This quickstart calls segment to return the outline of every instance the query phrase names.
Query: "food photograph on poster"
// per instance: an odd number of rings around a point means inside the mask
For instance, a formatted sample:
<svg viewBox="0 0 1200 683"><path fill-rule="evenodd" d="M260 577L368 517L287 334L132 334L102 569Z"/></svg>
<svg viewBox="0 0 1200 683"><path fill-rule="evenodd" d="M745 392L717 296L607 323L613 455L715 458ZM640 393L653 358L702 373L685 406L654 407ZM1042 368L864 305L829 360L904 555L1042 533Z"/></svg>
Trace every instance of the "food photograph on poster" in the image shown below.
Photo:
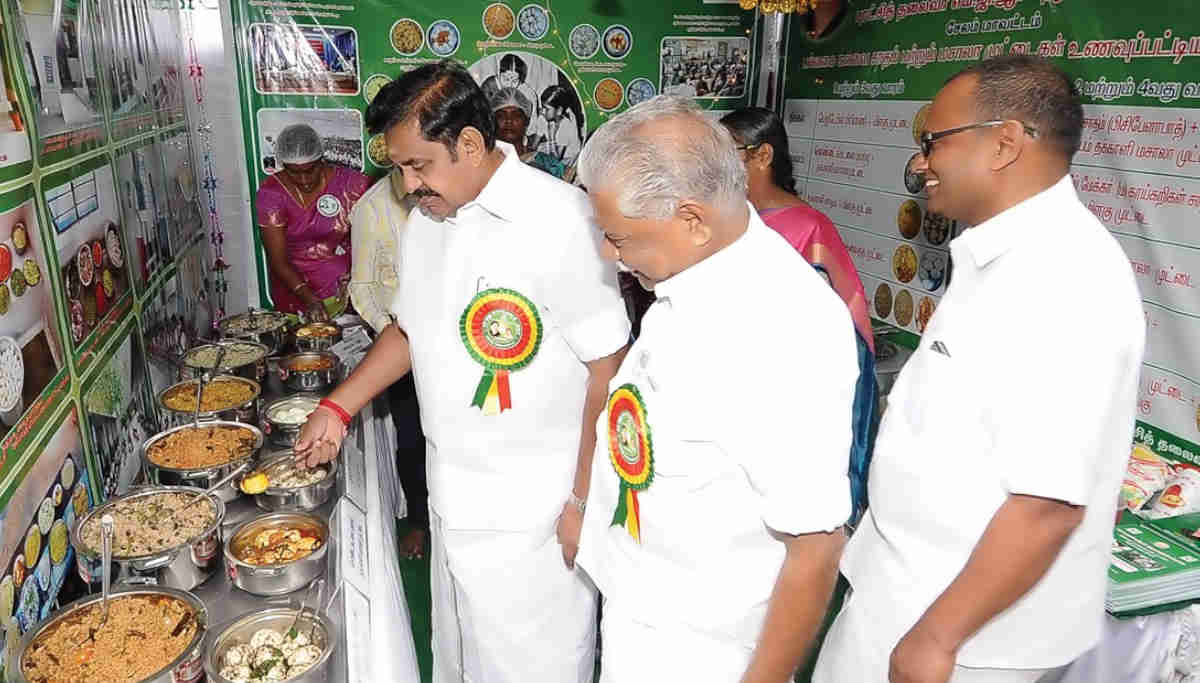
<svg viewBox="0 0 1200 683"><path fill-rule="evenodd" d="M32 195L32 185L0 196L0 292L0 421L0 436L7 434L42 392L63 366L63 352L59 337L47 262L47 255Z"/></svg>
<svg viewBox="0 0 1200 683"><path fill-rule="evenodd" d="M104 498L125 494L141 474L140 447L146 439L159 431L157 414L142 347L141 336L134 326L108 361L103 364L82 397L90 433L92 452L96 454L100 472L97 480Z"/></svg>
<svg viewBox="0 0 1200 683"><path fill-rule="evenodd" d="M75 409L70 407L57 428L38 451L19 485L0 507L0 623L5 631L4 648L0 661L9 666L17 660L23 636L62 606L87 594L88 589L77 568L76 552L70 541L70 533L77 520L82 519L95 504ZM9 668L7 680L15 680L15 672Z"/></svg>
<svg viewBox="0 0 1200 683"><path fill-rule="evenodd" d="M42 185L45 204L51 216L63 290L66 295L70 339L76 351L129 291L129 280L126 267L127 250L121 228L123 221L115 194L113 169L105 157L96 157L75 167L46 177Z"/></svg>

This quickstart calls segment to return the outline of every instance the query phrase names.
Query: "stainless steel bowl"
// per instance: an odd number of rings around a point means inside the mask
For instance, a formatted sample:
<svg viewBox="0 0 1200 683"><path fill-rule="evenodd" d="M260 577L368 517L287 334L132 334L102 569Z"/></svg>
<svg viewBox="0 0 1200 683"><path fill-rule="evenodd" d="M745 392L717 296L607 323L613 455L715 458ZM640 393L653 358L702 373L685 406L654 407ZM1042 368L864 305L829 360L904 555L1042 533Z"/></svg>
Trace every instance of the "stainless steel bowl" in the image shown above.
<svg viewBox="0 0 1200 683"><path fill-rule="evenodd" d="M245 339L262 344L268 348L272 354L278 352L286 341L288 320L285 314L274 311L250 311L225 318L218 323L218 328L223 338ZM236 329L244 323L248 325L248 329Z"/></svg>
<svg viewBox="0 0 1200 683"><path fill-rule="evenodd" d="M254 595L271 596L289 593L304 587L323 573L329 541L329 528L325 520L314 514L302 512L272 512L252 519L238 526L229 537L224 550L226 567L231 583L241 589ZM238 559L237 555L258 533L274 527L306 528L313 531L321 540L321 546L312 553L298 560L278 565L252 565Z"/></svg>
<svg viewBox="0 0 1200 683"><path fill-rule="evenodd" d="M188 590L195 588L212 576L221 564L219 529L225 514L224 502L214 495L207 495L208 501L215 513L214 522L195 538L148 555L113 557L113 574L119 582L144 582L149 579L159 586ZM205 495L192 487L180 486L143 487L134 492L111 500L103 505L95 508L77 522L71 532L71 544L76 550L76 562L81 577L88 583L98 582L101 578L98 572L102 563L99 550L88 548L82 539L82 531L88 520L97 519L121 502L171 492ZM192 505L200 506L205 503L196 502Z"/></svg>
<svg viewBox="0 0 1200 683"><path fill-rule="evenodd" d="M204 667L209 683L231 683L220 675L225 654L232 647L239 644L248 644L254 633L261 629L268 628L279 631L286 631L295 619L297 610L290 608L269 608L249 613L211 630L205 648ZM288 679L289 683L308 683L326 680L331 653L337 642L332 622L326 617L307 608L297 622L297 630L306 634L312 633L312 642L322 649L322 655L312 667L299 675Z"/></svg>
<svg viewBox="0 0 1200 683"><path fill-rule="evenodd" d="M318 482L304 486L291 488L270 485L263 493L254 496L256 505L263 510L272 511L310 511L318 508L329 500L335 493L337 480L337 458L320 466L326 470L326 477ZM259 470L267 474L269 482L273 480L272 471L293 466L295 456L291 450L274 453L264 458Z"/></svg>
<svg viewBox="0 0 1200 683"><path fill-rule="evenodd" d="M303 325L295 329L293 333L295 346L298 352L305 352L326 351L341 340L343 336L342 327L330 322L317 322ZM313 331L320 330L328 331L328 334L310 334L306 335L306 331Z"/></svg>
<svg viewBox="0 0 1200 683"><path fill-rule="evenodd" d="M140 596L162 596L178 599L184 602L193 610L198 627L197 632L181 654L153 676L143 679L138 683L193 683L199 680L203 672L203 648L208 628L208 613L202 602L193 594L173 588L147 586L118 589L111 593L109 600ZM15 665L9 675L21 683L29 683L24 674L26 656L31 646L40 635L81 611L101 602L103 595L95 594L75 601L36 625L27 632L21 644L18 655L12 660Z"/></svg>
<svg viewBox="0 0 1200 683"><path fill-rule="evenodd" d="M261 411L263 418L263 428L270 442L284 448L291 448L298 437L304 422L297 424L282 422L277 419L277 411L293 407L306 407L311 403L314 409L322 396L318 394L301 393L278 399L270 403Z"/></svg>
<svg viewBox="0 0 1200 683"><path fill-rule="evenodd" d="M240 382L250 386L254 392L251 399L240 404L219 410L199 413L199 418L206 421L219 420L257 424L259 420L259 407L261 395L261 385L256 381L233 375L218 375L209 382L226 381ZM158 401L166 417L166 421L169 426L179 426L193 422L194 411L173 409L167 405L166 398L172 391L184 387L189 387L194 397L197 379L191 379L172 385L159 394Z"/></svg>
<svg viewBox="0 0 1200 683"><path fill-rule="evenodd" d="M323 392L333 387L338 381L340 374L340 361L335 354L328 352L306 352L289 355L279 360L280 377L286 386L293 391L308 392ZM292 369L295 364L304 361L315 361L322 359L332 361L331 367L321 370L303 370L299 371Z"/></svg>
<svg viewBox="0 0 1200 683"><path fill-rule="evenodd" d="M246 348L246 352L252 352L257 358L252 361L235 363L227 354L217 371L223 374L231 374L255 381L261 384L266 377L267 369L267 364L266 360L272 350L260 343L246 340L230 340L222 343ZM196 355L209 351L216 355L220 344L203 344L190 349L183 355L183 362L185 366L192 370L194 376L199 376L204 373L212 371L211 363L216 361L216 356L206 365L195 360Z"/></svg>
<svg viewBox="0 0 1200 683"><path fill-rule="evenodd" d="M254 457L263 444L263 433L256 427L245 423L220 420L203 422L199 428L207 428L217 426L232 426L246 428L255 435L255 443L249 455L215 466L200 468L170 468L153 463L148 456L150 447L158 441L175 432L195 428L191 423L166 430L149 438L141 447L142 462L151 483L157 485L179 485L207 489L229 474L246 461ZM233 501L242 495L235 482L231 482L217 489L215 495L226 503Z"/></svg>

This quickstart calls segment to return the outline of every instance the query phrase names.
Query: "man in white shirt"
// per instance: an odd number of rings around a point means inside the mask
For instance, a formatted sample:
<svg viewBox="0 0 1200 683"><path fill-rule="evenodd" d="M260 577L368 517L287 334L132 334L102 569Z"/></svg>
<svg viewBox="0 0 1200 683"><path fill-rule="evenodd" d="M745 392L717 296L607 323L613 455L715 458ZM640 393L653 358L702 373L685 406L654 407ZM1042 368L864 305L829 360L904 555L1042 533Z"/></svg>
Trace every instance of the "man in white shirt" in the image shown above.
<svg viewBox="0 0 1200 683"><path fill-rule="evenodd" d="M602 681L614 683L649 681L788 682L810 646L832 591L850 502L847 472L853 395L858 373L855 337L846 308L815 271L779 235L765 226L747 202L745 170L728 131L685 99L663 95L613 118L596 132L583 153L580 170L605 236L607 256L629 269L658 296L642 322L641 332L611 384L608 407L600 420L579 560L604 594Z"/></svg>
<svg viewBox="0 0 1200 683"><path fill-rule="evenodd" d="M297 445L310 465L335 456L350 416L383 388L413 369L426 438L431 516L434 681L590 683L594 666L596 590L573 564L595 437L594 426L630 334L613 267L603 262L584 193L521 162L510 146L496 142L491 107L468 71L448 60L409 71L381 90L367 111L368 128L384 132L390 156L403 173L406 193L419 199L400 240L399 289L391 310L398 322L384 329L361 364L308 419Z"/></svg>
<svg viewBox="0 0 1200 683"><path fill-rule="evenodd" d="M985 61L953 77L932 101L915 170L924 174L929 209L973 226L951 244L954 278L915 351L894 385L878 435L869 483L870 509L848 545L841 567L853 590L827 638L814 678L819 683L909 683L1032 682L1052 675L1098 642L1102 627L1107 570L1117 499L1132 435L1136 393L1145 335L1139 295L1126 258L1110 234L1079 201L1067 171L1081 137L1082 109L1070 78L1047 60L1027 56L1006 56ZM1053 258L1068 258L1068 277L1043 278Z"/></svg>

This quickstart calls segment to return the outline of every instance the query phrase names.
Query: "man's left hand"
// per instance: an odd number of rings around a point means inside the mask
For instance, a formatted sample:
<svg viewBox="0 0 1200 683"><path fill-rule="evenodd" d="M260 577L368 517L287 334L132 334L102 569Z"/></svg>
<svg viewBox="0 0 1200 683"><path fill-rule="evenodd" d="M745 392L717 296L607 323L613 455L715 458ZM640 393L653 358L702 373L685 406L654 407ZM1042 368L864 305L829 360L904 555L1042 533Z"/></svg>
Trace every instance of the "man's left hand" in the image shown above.
<svg viewBox="0 0 1200 683"><path fill-rule="evenodd" d="M557 539L561 547L564 562L568 569L573 569L578 549L583 517L582 511L573 503L568 501L564 506L559 518L556 531Z"/></svg>
<svg viewBox="0 0 1200 683"><path fill-rule="evenodd" d="M944 645L919 621L899 642L890 656L889 683L947 683L952 675L956 659L956 653Z"/></svg>

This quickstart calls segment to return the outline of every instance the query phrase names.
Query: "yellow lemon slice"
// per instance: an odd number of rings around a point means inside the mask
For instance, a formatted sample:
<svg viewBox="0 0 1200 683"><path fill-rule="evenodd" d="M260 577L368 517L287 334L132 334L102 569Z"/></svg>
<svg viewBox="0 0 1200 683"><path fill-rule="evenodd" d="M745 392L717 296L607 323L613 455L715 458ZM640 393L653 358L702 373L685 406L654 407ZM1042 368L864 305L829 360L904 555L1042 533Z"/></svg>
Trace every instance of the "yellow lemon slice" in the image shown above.
<svg viewBox="0 0 1200 683"><path fill-rule="evenodd" d="M269 481L266 473L258 472L244 478L241 483L240 487L243 492L250 495L262 494L269 487Z"/></svg>

